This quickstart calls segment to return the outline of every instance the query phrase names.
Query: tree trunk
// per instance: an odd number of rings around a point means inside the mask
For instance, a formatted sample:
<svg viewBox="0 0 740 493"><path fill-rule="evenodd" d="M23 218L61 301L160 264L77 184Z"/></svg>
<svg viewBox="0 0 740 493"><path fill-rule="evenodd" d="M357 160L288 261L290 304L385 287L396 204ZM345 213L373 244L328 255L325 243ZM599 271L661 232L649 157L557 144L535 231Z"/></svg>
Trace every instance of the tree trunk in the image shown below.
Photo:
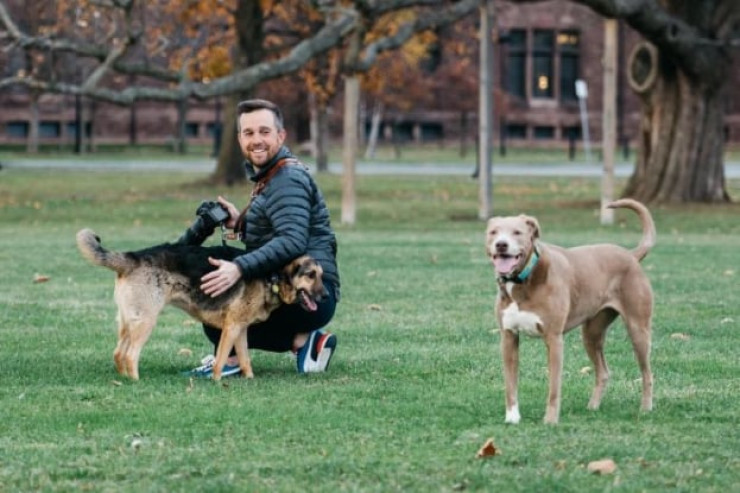
<svg viewBox="0 0 740 493"><path fill-rule="evenodd" d="M316 163L317 172L328 172L328 126L327 109L322 98L317 97L315 93L309 92L308 98L310 115L310 132L311 154Z"/></svg>
<svg viewBox="0 0 740 493"><path fill-rule="evenodd" d="M724 94L728 86L728 77L720 88L688 76L673 63L658 55L657 50L651 52L654 76L641 81L639 68L633 72L634 65L630 64L630 83L643 99L642 118L638 157L635 170L623 194L646 203L716 202L730 201L726 190L723 160L723 144ZM649 58L643 54L643 65Z"/></svg>
<svg viewBox="0 0 740 493"><path fill-rule="evenodd" d="M39 127L39 100L40 94L34 91L33 90L30 94L29 108L30 112L29 132L27 140L27 153L35 154L39 152L39 140L40 136Z"/></svg>
<svg viewBox="0 0 740 493"><path fill-rule="evenodd" d="M328 155L329 139L329 121L326 104L322 104L318 106L317 119L317 128L318 132L316 146L316 163L318 172L327 172L329 168L329 159Z"/></svg>
<svg viewBox="0 0 740 493"><path fill-rule="evenodd" d="M239 93L240 94L230 96L223 111L223 121L221 137L221 142L219 150L217 166L214 172L211 176L211 180L215 183L225 184L231 186L237 183L244 182L246 179L245 171L243 167L244 157L238 144L236 130L236 106L241 100L250 98L249 94Z"/></svg>
<svg viewBox="0 0 740 493"><path fill-rule="evenodd" d="M235 46L234 65L234 70L237 71L260 62L264 57L264 30L263 26L264 16L261 6L261 2L250 0L238 0L234 14L234 18L238 41ZM251 90L230 95L223 113L222 135L216 168L210 178L212 182L230 185L247 180L243 166L244 158L238 144L236 134L236 107L239 102L252 96Z"/></svg>
<svg viewBox="0 0 740 493"><path fill-rule="evenodd" d="M188 106L188 100L183 99L177 102L177 117L176 134L174 137L174 152L180 154L186 154L187 148L186 130Z"/></svg>

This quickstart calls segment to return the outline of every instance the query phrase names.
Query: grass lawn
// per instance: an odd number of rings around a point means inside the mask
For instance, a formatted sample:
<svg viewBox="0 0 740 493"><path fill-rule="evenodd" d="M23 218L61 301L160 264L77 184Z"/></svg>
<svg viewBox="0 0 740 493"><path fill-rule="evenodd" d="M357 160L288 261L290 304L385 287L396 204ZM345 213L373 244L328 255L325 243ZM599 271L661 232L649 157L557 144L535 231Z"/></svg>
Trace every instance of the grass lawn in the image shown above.
<svg viewBox="0 0 740 493"><path fill-rule="evenodd" d="M586 411L593 376L582 370L590 364L576 332L566 338L561 424L542 425L547 387L544 344L535 338L522 340L520 387L521 425L504 425L503 383L494 316L495 282L482 246L484 224L476 219L477 183L464 177L358 176L358 223L353 228L339 225L340 184L338 176L318 177L336 221L343 297L331 327L339 336L338 352L326 374L299 376L289 355L252 352L255 380L193 381L180 375L211 350L199 327L174 307L165 310L141 358L139 383L117 376L111 356L116 342L112 272L86 263L73 245L77 229L92 226L110 249L136 249L176 238L189 223L199 201L222 193L240 205L247 200L248 187L214 189L195 184L193 174L3 170L0 174L0 425L0 491L526 491L732 491L740 482L740 406L738 267L740 244L740 206L655 207L659 243L644 262L656 293L652 360L655 377L654 413L639 414L639 373L621 322L610 331L606 351L613 377L599 412ZM528 213L538 217L546 241L566 245L606 241L633 247L640 237L635 214L619 210L615 227L598 225L598 181L585 179L508 179L495 182L494 201L497 214ZM587 472L587 463L607 457L617 462L616 473L601 476ZM478 448L491 437L502 454L485 459L475 458ZM740 183L732 182L729 192L740 199ZM48 282L34 282L36 274L49 277Z"/></svg>

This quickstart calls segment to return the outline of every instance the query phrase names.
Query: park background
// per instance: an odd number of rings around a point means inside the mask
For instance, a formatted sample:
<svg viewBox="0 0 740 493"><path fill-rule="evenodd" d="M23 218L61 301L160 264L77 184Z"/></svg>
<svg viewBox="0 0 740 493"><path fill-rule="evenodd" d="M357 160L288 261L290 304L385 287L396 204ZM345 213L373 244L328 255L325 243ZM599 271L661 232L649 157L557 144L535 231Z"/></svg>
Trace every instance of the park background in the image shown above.
<svg viewBox="0 0 740 493"><path fill-rule="evenodd" d="M364 147L353 154L355 221L342 221L346 186L342 87L351 74L339 71L333 83L309 71L255 86L222 100L223 129L229 128L230 98L261 95L288 102L290 144L309 164L327 199L338 238L343 298L330 328L339 336L339 349L327 374L299 376L289 355L254 352L255 380L229 379L219 384L182 377L210 349L197 324L175 309L165 310L141 358L141 382L132 382L116 375L111 358L116 339L112 273L85 263L74 246L74 235L81 227L93 227L110 249L132 250L175 239L190 223L199 201L223 194L237 203L247 201L250 184L218 174L222 166L241 169L221 145L216 154L209 138L183 145L182 94L222 87L250 68L229 65L220 82L199 69L156 88L172 102L152 104L167 122L144 132L141 138L162 128L167 136L159 142L131 142L129 132L119 132L117 144L84 139L82 117L95 102L124 127L138 103L112 107L101 101L129 97L139 78L91 77L108 61L116 70L115 47L103 52L113 27L127 24L97 2L3 0L0 98L36 95L39 111L58 115L60 135L33 148L29 135L0 147L0 360L0 491L297 491L695 491L731 491L738 482L738 365L735 351L740 313L737 302L740 181L733 142L736 64L716 64L727 85L705 82L697 95L721 95L721 126L703 127L690 93L679 93L673 103L706 138L682 131L671 135L713 149L704 161L677 142L671 164L693 155L688 169L722 167L721 200L654 200L649 204L657 222L658 244L643 263L656 291L652 360L655 377L655 411L639 413L639 374L621 322L611 328L606 349L612 380L599 412L585 410L593 378L578 333L567 336L561 423L554 427L542 425L547 383L545 351L540 340L522 340L519 426L504 426L503 384L494 312L496 282L483 248L484 223L480 217L480 153L472 152L479 122L470 114L466 148L457 137L439 142L380 138L371 156ZM537 51L527 43L524 55L526 138L504 150L495 131L491 139L491 213L537 216L546 241L566 246L607 241L631 247L640 239L638 220L628 211L618 212L612 225L600 222L603 148L596 144L589 160L580 142L572 155L567 140L537 138L536 126L551 126L561 138L564 118L574 118L575 106L562 103L559 81L551 98L534 94ZM417 114L401 104L422 93L421 83L440 79L407 60L425 61L435 38L421 32L402 52L388 51L373 89L372 74L360 77L365 108L382 99L392 116ZM533 44L536 31L578 30L584 55L576 75L600 74L597 40L601 21L580 2L488 2L534 23L520 26ZM687 20L715 28L736 15L729 1L697 3L671 0L667 23L683 34ZM304 140L312 118L309 101L334 85L334 134L323 157ZM221 22L224 4L170 2L157 15L182 15L174 41L207 31L205 20ZM639 140L616 158L616 194L627 191L646 155ZM49 48L56 25L99 50L74 62ZM474 41L479 3L467 1L415 5L418 20L436 9L442 15L467 9L467 36ZM20 43L8 27L21 8L52 13L53 24L19 25L33 35ZM259 7L275 26L283 9L316 7L310 2L238 2L234 5ZM391 33L414 15L394 10L367 37ZM474 79L450 103L479 108ZM588 471L589 462L613 459L617 471L602 476ZM307 40L321 24L320 15L290 36ZM46 85L59 66L73 68L64 84ZM229 28L219 42L195 36L199 47L228 47ZM623 128L644 131L646 107L638 106L638 118ZM500 453L484 459L475 454L491 438ZM475 56L454 52L473 68L451 72L477 76ZM598 140L600 102L594 102L590 120ZM23 53L23 75L4 62ZM682 49L666 39L660 44L663 54ZM321 60L332 61L350 47L347 43ZM418 105L430 109L447 89ZM196 60L220 60L217 49ZM279 60L290 44L265 57ZM165 4L116 2L117 7ZM215 111L215 93L210 94L206 108ZM576 10L578 15L562 26L558 22ZM181 62L174 51L162 60ZM371 137L371 125L355 136ZM3 117L12 108L3 98ZM400 60L403 71L390 70Z"/></svg>

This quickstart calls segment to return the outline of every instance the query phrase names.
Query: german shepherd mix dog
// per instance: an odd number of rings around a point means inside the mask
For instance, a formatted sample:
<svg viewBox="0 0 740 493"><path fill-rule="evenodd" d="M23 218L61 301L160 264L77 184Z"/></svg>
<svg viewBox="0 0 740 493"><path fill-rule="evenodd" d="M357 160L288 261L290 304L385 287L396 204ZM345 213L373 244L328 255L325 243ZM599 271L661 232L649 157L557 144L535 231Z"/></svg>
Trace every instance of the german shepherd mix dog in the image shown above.
<svg viewBox="0 0 740 493"><path fill-rule="evenodd" d="M651 326L653 295L650 283L639 263L654 245L656 235L653 221L647 207L629 198L609 203L608 208L627 208L636 212L641 221L643 236L637 247L630 251L619 246L609 244L589 245L567 249L540 241L540 227L536 219L526 215L491 218L487 224L486 251L493 264L498 279L497 316L501 332L501 347L504 374L506 407L505 422L516 424L520 419L517 393L519 334L543 338L547 349L549 391L544 419L545 423L558 423L559 417L564 333L578 326L582 326L582 338L589 357L594 365L595 384L588 407L595 410L599 407L609 375L603 350L608 327L620 315L627 329L642 377L642 410L651 411L653 382L650 364Z"/></svg>
<svg viewBox="0 0 740 493"><path fill-rule="evenodd" d="M208 257L231 260L245 251L227 246L207 247L167 243L142 250L124 253L109 251L102 247L99 237L90 229L81 229L76 237L78 247L83 256L91 263L109 268L117 273L114 296L118 309L118 342L113 355L117 371L135 380L139 379L138 364L141 350L151 334L161 310L168 304L178 307L199 321L221 329L223 333L216 352L213 379L218 380L231 350L235 347L242 376L249 378L253 377L247 342L247 328L252 324L266 320L272 311L282 304L300 303L306 311L315 311L325 292L322 280L323 269L315 260L308 256L302 256L289 263L280 274L269 280L249 280L237 283L225 293L213 298L200 290L200 278L215 268L208 262Z"/></svg>

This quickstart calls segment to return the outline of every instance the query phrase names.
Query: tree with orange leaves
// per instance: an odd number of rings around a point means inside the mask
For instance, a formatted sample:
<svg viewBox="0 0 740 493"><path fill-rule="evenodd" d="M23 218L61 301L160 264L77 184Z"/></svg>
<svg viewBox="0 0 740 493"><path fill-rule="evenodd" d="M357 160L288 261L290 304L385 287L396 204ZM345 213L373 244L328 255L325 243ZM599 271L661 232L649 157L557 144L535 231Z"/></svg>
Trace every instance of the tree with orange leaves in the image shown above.
<svg viewBox="0 0 740 493"><path fill-rule="evenodd" d="M71 94L126 105L142 100L153 100L185 103L192 98L202 100L222 96L231 98L224 113L224 130L220 154L213 178L215 182L230 183L245 179L236 144L233 109L236 101L249 96L258 84L299 70L311 60L334 49L345 50L349 47L350 54L343 57L342 73L359 73L371 67L380 53L400 47L418 32L456 21L477 9L479 0L389 0L382 2L355 0L278 1L274 0L215 0L196 2L180 0L149 2L133 0L59 0L66 13L83 11L102 12L107 26L99 39L72 33L68 17L61 17L51 36L42 36L23 29L18 21L17 0L0 0L0 49L61 53L92 65L82 81L61 77L59 72L49 77L25 73L11 74L0 80L0 88L14 86L48 93ZM385 37L365 40L364 36L383 16L413 8L417 14ZM312 17L310 32L282 36L280 30L291 26L284 19L305 19L308 12ZM122 85L120 77L126 77L128 84ZM350 42L354 35L360 44Z"/></svg>

